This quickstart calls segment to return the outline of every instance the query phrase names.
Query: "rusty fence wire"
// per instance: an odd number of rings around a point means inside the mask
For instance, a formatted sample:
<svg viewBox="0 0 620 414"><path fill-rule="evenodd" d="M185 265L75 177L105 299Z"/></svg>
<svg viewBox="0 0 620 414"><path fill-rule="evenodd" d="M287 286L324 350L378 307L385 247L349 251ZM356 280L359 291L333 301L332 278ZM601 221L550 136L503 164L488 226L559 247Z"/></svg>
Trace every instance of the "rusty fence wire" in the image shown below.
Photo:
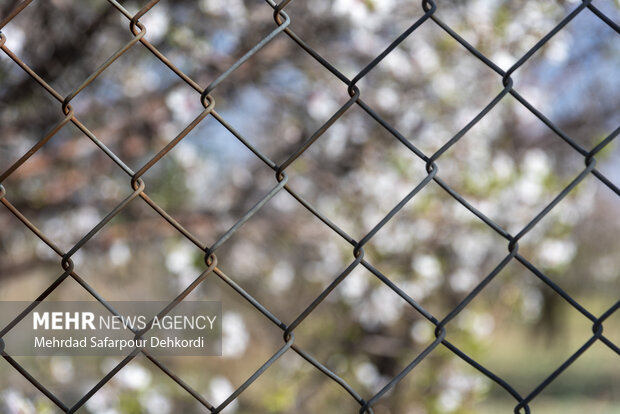
<svg viewBox="0 0 620 414"><path fill-rule="evenodd" d="M604 334L604 323L620 306L620 300L601 314L593 314L572 297L558 284L519 253L519 240L531 230L587 176L593 175L615 194L620 196L620 189L596 168L596 156L620 134L619 127L592 148L584 148L559 128L516 90L511 76L555 35L580 13L591 13L620 35L620 27L590 0L584 0L507 70L503 70L437 16L437 5L431 0L422 0L423 15L402 33L352 79L345 76L293 31L294 25L285 10L291 0L276 3L272 0L265 0L266 6L273 9L274 29L210 84L204 87L193 80L146 39L147 27L139 20L160 2L152 0L133 15L115 0L108 0L109 4L127 19L133 38L105 61L97 70L66 96L61 95L4 43L11 33L0 32L0 49L58 102L65 117L17 161L0 174L0 200L5 207L61 258L62 274L26 309L10 324L0 331L0 350L7 361L64 412L73 413L79 409L129 362L141 353L190 394L209 412L221 412L285 353L294 352L344 389L359 405L359 413L373 413L373 405L414 369L423 360L441 346L445 347L506 391L515 400L514 413L531 413L529 404L550 384L594 344L600 342L620 356L620 347ZM181 234L204 252L204 271L164 311L168 310L195 289L211 273L221 279L282 331L284 343L262 366L220 404L215 406L182 379L182 373L173 372L145 349L135 349L74 404L69 406L48 389L6 352L1 338L66 279L72 278L113 313L117 312L78 274L71 257L131 202L145 202ZM553 200L516 234L511 234L476 208L441 178L441 157L451 147L457 145L462 137L509 94L522 105L575 151L583 157L585 168ZM487 226L505 239L508 253L456 307L440 318L430 313L364 257L364 245L432 180ZM506 380L497 375L446 339L451 321L494 280L495 276L512 261L519 262L592 324L592 336L573 354L526 394L521 394ZM426 154L369 106L362 98L362 90L356 85L399 45L423 25L436 25L496 74L502 90L463 128L434 153ZM288 186L287 169L354 105L358 106L402 144L426 164L426 176L379 222L361 240L356 240ZM435 339L376 394L363 396L344 380L295 343L295 330L357 266L363 266L435 326ZM353 258L346 268L333 275L333 280L323 292L287 326L271 313L268 306L258 301L218 267L217 250L273 197L282 191L287 192L325 225L351 245ZM282 162L273 161L252 144L217 112L215 100L210 94L236 70L277 36L287 36L326 70L343 82L350 97L329 119ZM210 118L227 129L261 161L274 171L275 179L272 189L211 245L207 245L176 221L148 195L148 185L141 177L199 124ZM81 122L71 106L71 101L121 56L134 47L145 47L196 92L196 97L205 109L149 161L135 172L129 167ZM11 203L11 188L5 188L2 183L68 123L72 123L104 152L129 178L128 183L133 191L68 251L64 251ZM24 0L0 21L0 30L31 4L33 0Z"/></svg>

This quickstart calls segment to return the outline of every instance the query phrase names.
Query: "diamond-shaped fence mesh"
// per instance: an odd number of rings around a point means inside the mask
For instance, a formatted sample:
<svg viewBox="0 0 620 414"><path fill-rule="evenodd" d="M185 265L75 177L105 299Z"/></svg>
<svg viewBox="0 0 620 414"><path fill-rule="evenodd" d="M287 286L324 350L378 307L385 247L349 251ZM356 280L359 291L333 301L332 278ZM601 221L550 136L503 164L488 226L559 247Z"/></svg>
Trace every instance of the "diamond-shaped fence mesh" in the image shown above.
<svg viewBox="0 0 620 414"><path fill-rule="evenodd" d="M29 9L43 6L28 0L15 4L0 21L0 48L16 65L57 101L63 117L48 133L11 165L2 167L0 178L0 200L3 206L60 258L62 272L14 322L1 331L0 338L66 280L73 279L96 300L108 307L106 299L81 276L73 259L82 247L131 204L143 203L164 219L168 225L203 252L203 272L176 297L175 301L182 300L209 278L219 278L282 333L282 346L240 385L217 404L209 400L185 381L182 372L175 372L146 349L134 349L73 404L66 403L2 348L2 357L65 413L77 412L132 360L142 354L197 401L206 412L220 412L232 403L286 354L295 353L326 378L344 389L359 406L359 413L372 413L379 401L390 398L390 392L407 376L415 375L416 367L443 347L503 389L513 399L515 413L529 413L531 403L566 370L598 343L619 355L620 348L604 328L606 321L620 308L620 300L601 312L594 313L568 293L562 282L549 275L520 252L519 242L529 233L587 178L593 176L612 194L620 195L620 189L597 166L597 155L610 146L620 132L618 127L592 147L586 147L566 133L519 91L513 76L570 23L576 17L588 13L617 35L620 31L618 24L592 1L581 1L506 70L465 39L458 30L440 18L442 7L449 9L450 5L439 6L431 0L421 2L420 17L413 22L353 77L348 77L295 32L296 21L287 14L290 0L279 3L267 0L263 6L271 9L275 23L271 32L247 49L247 53L236 61L222 65L219 76L206 85L190 77L182 64L175 63L183 60L172 50L165 54L148 40L150 26L141 21L156 9L160 0L151 0L136 13L129 12L119 1L108 0L110 10L127 20L131 39L113 53L68 94L63 94L45 80L44 68L34 69L6 44L13 34L5 26ZM553 131L556 146L568 144L573 153L583 161L580 171L561 191L549 195L550 202L517 231L509 231L476 206L469 198L442 178L442 157L455 146L496 107L511 97L540 124ZM592 334L579 348L538 383L530 384L526 392L519 392L509 379L497 374L447 337L456 318L495 281L498 274L515 261L529 270L528 277L535 277L591 325ZM432 183L437 184L446 196L467 209L473 219L504 240L507 252L446 315L436 315L421 304L419 299L387 272L372 264L364 250L367 245ZM460 130L433 152L424 151L416 144L416 136L407 137L364 99L365 91L361 83L404 42L429 25L459 43L460 53L464 51L495 74L499 90L478 113L474 113ZM366 268L381 285L400 297L415 312L434 326L434 339L372 394L360 391L296 341L297 328L358 268ZM355 107L362 111L395 142L426 166L424 176L359 239L355 238L296 190L289 170ZM280 193L287 193L332 232L351 246L350 262L343 268L334 270L321 293L287 323L280 320L270 308L270 303L259 300L231 275L225 274L220 266L226 267L226 263L218 262L218 250L261 210L270 208L268 203ZM221 113L212 93L225 86L236 71L252 65L251 59L267 50L266 46L281 38L294 42L298 54L305 54L326 73L338 79L349 94L348 100L325 117L326 121L280 160L273 160ZM149 195L148 172L202 123L218 123L229 132L273 173L274 178L265 194L208 244L181 223ZM198 114L155 155L135 170L96 136L72 105L76 98L124 56L137 48L143 48L165 65L170 73L195 91L194 102L202 104ZM69 249L64 249L30 219L29 214L11 203L12 189L6 180L46 145L66 126L73 124L126 175L130 193ZM229 12L234 13L236 9L232 1ZM275 82L288 82L286 78Z"/></svg>

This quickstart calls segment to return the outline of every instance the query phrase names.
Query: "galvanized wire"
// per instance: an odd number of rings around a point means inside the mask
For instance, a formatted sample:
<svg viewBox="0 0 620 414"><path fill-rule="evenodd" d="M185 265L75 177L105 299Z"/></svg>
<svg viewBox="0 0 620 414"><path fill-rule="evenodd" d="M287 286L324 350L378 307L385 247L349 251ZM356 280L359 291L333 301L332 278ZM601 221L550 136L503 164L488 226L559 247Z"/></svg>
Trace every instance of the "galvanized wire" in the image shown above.
<svg viewBox="0 0 620 414"><path fill-rule="evenodd" d="M152 0L134 15L115 0L108 0L109 4L127 18L132 38L66 96L61 95L4 44L9 33L0 33L0 49L59 103L64 117L56 126L17 161L0 175L0 202L42 241L60 257L62 273L24 312L0 332L0 352L5 359L59 408L66 413L75 412L132 359L141 353L212 413L218 413L233 401L285 353L294 352L343 388L359 404L359 413L373 413L373 405L441 345L445 347L505 390L515 400L514 413L531 413L529 404L598 340L620 356L620 347L603 334L604 323L620 306L620 301L598 316L590 312L558 284L519 253L519 241L529 232L582 181L591 174L620 197L620 189L596 167L596 155L613 141L620 132L620 126L591 149L584 148L556 125L516 90L511 76L555 35L580 13L591 13L620 35L620 27L589 0L583 1L506 71L469 43L437 16L437 6L433 0L422 0L423 15L401 34L384 50L350 80L292 30L293 23L284 10L291 0L285 0L278 4L271 0L266 0L267 6L273 8L274 29L206 87L202 87L156 48L145 36L148 28L139 20L160 1ZM113 313L118 314L103 297L78 275L71 257L129 204L140 198L182 235L204 252L205 270L162 312L167 311L186 296L211 274L216 275L249 303L268 320L282 330L283 344L268 360L223 402L216 407L145 349L134 349L75 404L69 407L6 352L1 338L65 280L70 277ZM439 161L444 153L458 142L507 95L511 95L584 159L585 168L541 211L514 236L475 207L441 178ZM365 259L364 246L407 204L432 181L436 182L448 194L506 241L508 253L457 306L441 319L433 315L383 273ZM488 286L502 269L515 259L592 323L592 336L572 355L525 395L520 394L507 380L499 376L446 339L450 323L478 295ZM362 93L357 84L400 44L424 24L438 26L481 62L497 74L499 92L472 120L432 154L426 154L375 111L361 97ZM348 234L294 190L289 182L286 170L353 106L357 105L392 136L426 164L427 175L378 223L358 241ZM377 393L364 397L342 378L295 343L295 330L356 267L361 265L370 271L377 279L403 299L417 312L435 326L435 339ZM270 199L284 190L352 247L352 262L288 325L279 320L269 309L222 271L218 264L216 252L240 227L254 216ZM278 36L287 36L346 86L350 97L328 120L282 162L275 162L253 145L217 112L215 100L210 94L238 68ZM148 196L143 176L199 124L210 117L228 130L259 159L275 172L274 186L231 227L208 245L185 228ZM70 102L120 57L139 43L148 50L195 91L204 108L200 114L150 160L135 172L89 130L73 111ZM72 123L93 142L128 176L132 192L70 249L66 252L60 248L10 202L11 192L2 185L11 174L38 151L68 123ZM27 7L33 0L24 0L0 21L0 30Z"/></svg>

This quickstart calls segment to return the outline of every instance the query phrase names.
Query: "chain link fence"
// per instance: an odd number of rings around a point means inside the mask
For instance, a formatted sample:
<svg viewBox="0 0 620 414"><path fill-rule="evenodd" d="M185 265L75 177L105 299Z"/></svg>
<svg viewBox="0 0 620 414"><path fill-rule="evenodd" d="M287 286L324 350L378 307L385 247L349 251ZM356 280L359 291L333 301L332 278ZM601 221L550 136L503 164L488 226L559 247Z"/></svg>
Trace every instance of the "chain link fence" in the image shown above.
<svg viewBox="0 0 620 414"><path fill-rule="evenodd" d="M108 0L109 5L126 18L133 38L114 53L95 71L67 95L62 95L5 44L12 32L0 32L0 49L57 101L65 117L17 161L4 170L0 176L0 202L60 258L62 274L15 320L0 332L1 338L67 279L73 279L112 312L116 312L101 295L80 276L72 258L88 241L131 203L145 203L162 217L180 234L204 252L204 271L171 302L171 307L183 300L207 278L218 277L283 332L283 345L255 372L220 404L215 405L184 381L182 372L174 372L145 349L136 349L128 355L73 405L68 405L52 392L1 347L4 359L65 413L76 412L125 366L141 353L145 356L210 412L221 412L286 353L296 353L320 372L344 389L358 404L360 413L373 413L373 406L388 393L439 347L446 348L502 388L514 399L514 413L531 413L530 403L548 386L598 341L620 356L620 347L604 333L605 321L620 308L620 300L601 314L594 314L565 291L560 284L519 253L519 241L527 234L587 177L592 175L617 196L620 189L598 169L596 156L613 142L620 132L619 127L592 148L585 148L564 132L522 95L511 77L572 20L581 13L590 13L618 34L620 27L591 1L584 0L579 4L506 71L467 41L455 30L439 18L440 8L431 0L422 1L423 16L414 22L354 77L348 78L293 31L296 23L285 11L291 0L278 3L266 0L264 6L273 9L274 29L207 86L203 86L189 76L147 39L148 27L140 21L160 0L152 0L133 15L118 1ZM542 123L555 133L558 145L568 144L584 161L584 168L561 192L518 232L512 234L478 209L441 178L442 155L455 145L495 107L510 94ZM508 253L447 315L433 315L393 281L389 274L385 274L366 259L364 249L368 242L432 181L473 215L505 240ZM592 335L581 347L538 384L533 384L526 394L519 393L509 381L496 374L446 338L452 322L495 278L508 264L516 260L592 324ZM363 100L363 89L357 85L403 42L424 25L434 25L442 30L496 74L501 91L458 132L433 153L425 153L416 146L415 137L406 137ZM363 237L357 241L290 186L287 170L354 106L358 106L397 141L426 164L426 176ZM358 265L365 268L383 284L407 302L410 307L435 326L435 339L374 395L364 395L295 342L296 329ZM219 248L274 197L283 191L288 193L327 227L351 246L351 264L334 273L331 283L289 324L282 322L270 310L268 305L256 299L221 269L217 254ZM217 111L217 104L211 93L228 80L230 75L277 37L287 37L298 45L300 53L305 53L342 82L350 97L327 121L282 161L273 161L240 132ZM231 133L274 173L273 187L209 246L182 225L148 195L148 183L142 177L195 128L202 122L218 122ZM193 90L204 110L151 159L135 172L79 119L71 104L76 97L130 49L144 47ZM1 184L57 134L66 125L72 123L125 173L133 191L69 250L62 249L11 202L11 188ZM39 7L30 0L24 0L12 9L0 22L0 30L28 7Z"/></svg>

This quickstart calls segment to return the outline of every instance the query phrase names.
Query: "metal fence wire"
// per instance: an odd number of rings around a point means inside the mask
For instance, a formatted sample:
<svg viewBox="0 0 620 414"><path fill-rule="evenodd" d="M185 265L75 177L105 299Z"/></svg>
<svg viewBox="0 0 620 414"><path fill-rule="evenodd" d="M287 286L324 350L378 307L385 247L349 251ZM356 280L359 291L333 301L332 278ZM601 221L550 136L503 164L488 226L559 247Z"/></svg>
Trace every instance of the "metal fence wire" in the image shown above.
<svg viewBox="0 0 620 414"><path fill-rule="evenodd" d="M358 404L360 413L373 413L373 405L387 393L422 361L442 345L501 387L515 399L514 413L531 413L530 403L565 370L599 341L620 356L620 347L604 335L604 323L620 306L620 300L600 315L593 314L572 297L558 284L519 253L519 240L528 233L590 173L618 196L620 189L596 168L596 155L612 142L620 132L618 128L592 148L584 148L553 123L516 90L511 76L555 35L580 13L591 13L618 34L620 27L589 0L584 0L529 50L511 67L505 71L474 47L437 16L437 5L431 0L422 1L423 15L402 33L352 79L345 76L293 31L294 25L285 10L291 0L276 3L272 0L265 0L266 6L273 9L275 29L205 88L192 79L145 38L147 27L139 20L160 1L152 0L133 15L115 0L107 2L127 18L133 38L111 56L83 82L66 96L60 94L8 47L4 41L12 34L0 32L0 47L7 56L59 102L64 118L23 156L0 175L0 200L5 207L61 258L62 274L14 321L0 332L0 339L66 279L72 278L111 311L116 312L76 271L71 257L130 203L140 199L152 208L181 234L204 252L205 271L172 302L171 306L182 300L211 273L220 278L283 332L283 346L223 402L215 406L184 382L181 375L173 372L145 349L136 349L128 355L73 405L69 406L48 389L4 350L4 343L0 342L1 355L30 382L64 412L73 413L79 409L129 362L141 353L190 394L208 411L215 413L222 411L284 354L294 352L347 391ZM586 167L552 201L516 234L511 234L476 208L441 178L440 159L447 150L458 143L461 138L507 96L511 95L583 158ZM364 258L364 245L432 180L487 226L505 239L508 252L489 274L455 307L441 319L433 315ZM572 355L525 395L520 394L508 381L494 373L445 338L451 322L512 261L518 261L592 324L592 336ZM425 154L369 106L362 98L358 82L367 75L401 43L423 25L436 25L496 74L504 88L470 122L433 154ZM360 240L354 239L288 186L287 169L354 105L358 105L395 139L426 163L426 177L414 188L369 232ZM435 326L435 339L376 394L364 397L336 374L295 343L295 330L357 266L363 266ZM274 316L265 304L258 301L218 267L217 251L240 227L254 216L271 198L283 190L293 196L301 205L352 246L352 260L292 323L287 325ZM216 103L210 93L236 70L277 36L287 36L309 55L346 85L350 98L318 129L282 162L276 163L254 146L216 111ZM141 177L199 124L210 117L223 126L275 173L274 187L209 247L176 221L147 194L147 186ZM135 172L129 167L81 122L71 106L72 100L86 88L120 57L134 47L145 47L196 92L196 97L204 107L201 113L149 161ZM132 192L67 252L61 249L10 202L11 190L1 185L15 170L41 149L67 123L74 124L129 176ZM24 0L0 21L0 30L31 4L32 0Z"/></svg>

